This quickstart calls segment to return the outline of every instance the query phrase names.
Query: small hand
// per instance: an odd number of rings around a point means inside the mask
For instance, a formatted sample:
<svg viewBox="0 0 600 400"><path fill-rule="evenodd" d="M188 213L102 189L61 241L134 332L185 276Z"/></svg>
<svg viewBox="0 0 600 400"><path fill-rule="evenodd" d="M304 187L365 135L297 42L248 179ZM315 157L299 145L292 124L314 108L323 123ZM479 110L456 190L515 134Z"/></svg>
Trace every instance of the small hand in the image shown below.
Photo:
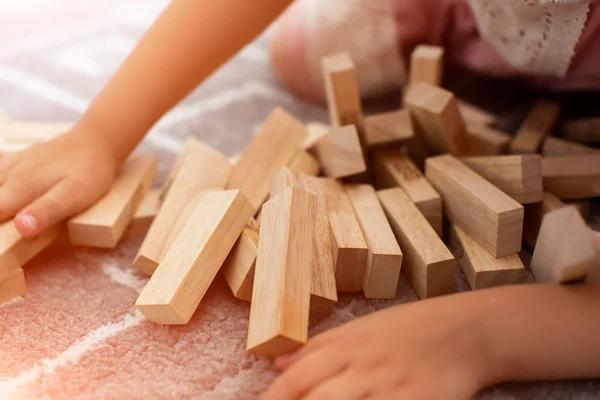
<svg viewBox="0 0 600 400"><path fill-rule="evenodd" d="M272 385L264 400L302 400L425 399L469 399L483 386L486 379L481 341L476 332L473 318L465 317L469 313L461 313L448 297L395 307L372 314L315 337L297 352L279 358L276 365L285 371Z"/></svg>
<svg viewBox="0 0 600 400"><path fill-rule="evenodd" d="M118 166L118 162L100 136L90 132L75 129L46 143L39 144L19 153L2 155L0 161L0 222L15 217L15 224L19 232L25 237L34 237L45 229L89 207L107 191L113 180Z"/></svg>

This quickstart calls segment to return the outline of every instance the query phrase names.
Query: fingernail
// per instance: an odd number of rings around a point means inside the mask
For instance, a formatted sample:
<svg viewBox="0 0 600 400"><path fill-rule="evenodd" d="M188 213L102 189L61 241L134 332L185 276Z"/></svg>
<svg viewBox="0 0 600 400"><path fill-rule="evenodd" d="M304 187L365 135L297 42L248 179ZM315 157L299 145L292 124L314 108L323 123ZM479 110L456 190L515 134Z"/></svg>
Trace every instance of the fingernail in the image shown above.
<svg viewBox="0 0 600 400"><path fill-rule="evenodd" d="M25 227L29 232L33 232L37 231L38 226L38 222L37 221L31 214L27 213L22 213L18 215L18 219L20 220L21 225Z"/></svg>

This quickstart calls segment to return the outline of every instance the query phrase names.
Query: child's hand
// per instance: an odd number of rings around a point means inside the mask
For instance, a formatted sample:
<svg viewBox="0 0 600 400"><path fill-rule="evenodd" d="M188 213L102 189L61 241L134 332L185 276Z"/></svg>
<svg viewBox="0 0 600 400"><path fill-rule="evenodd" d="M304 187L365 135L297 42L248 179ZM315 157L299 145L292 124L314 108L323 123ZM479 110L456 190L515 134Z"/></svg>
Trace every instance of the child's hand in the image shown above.
<svg viewBox="0 0 600 400"><path fill-rule="evenodd" d="M87 208L102 196L109 188L114 178L119 163L100 136L77 128L49 142L37 145L20 153L2 155L0 159L0 220L11 219L14 215L17 229L24 237L33 237L45 229Z"/></svg>
<svg viewBox="0 0 600 400"><path fill-rule="evenodd" d="M439 399L460 400L469 399L488 382L487 371L491 368L486 363L478 327L473 313L461 312L462 301L457 302L449 297L440 300L436 299L395 307L372 314L315 337L297 352L277 359L277 366L285 371L273 384L264 400L311 400L406 399L435 400Z"/></svg>

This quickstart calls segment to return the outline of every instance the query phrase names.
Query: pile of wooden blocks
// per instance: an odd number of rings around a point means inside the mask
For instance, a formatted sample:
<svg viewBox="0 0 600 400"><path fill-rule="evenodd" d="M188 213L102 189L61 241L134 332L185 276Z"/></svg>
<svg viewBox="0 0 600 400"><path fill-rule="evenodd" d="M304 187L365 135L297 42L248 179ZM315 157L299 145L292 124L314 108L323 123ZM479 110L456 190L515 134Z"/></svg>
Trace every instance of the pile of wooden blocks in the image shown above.
<svg viewBox="0 0 600 400"><path fill-rule="evenodd" d="M242 155L229 159L200 141L190 138L162 188L151 189L157 173L154 156L134 155L126 162L111 190L93 207L33 240L21 239L10 221L0 226L3 263L0 268L0 300L5 301L26 291L21 267L36 253L64 234L73 245L113 249L126 236L144 237L133 265L151 277L135 304L148 320L167 325L187 324L218 273L226 280L235 297L251 303L247 348L255 354L272 357L296 349L307 341L309 312L327 313L337 302L339 292L362 293L366 298L395 299L401 270L421 299L455 292L454 278L457 260L473 290L525 281L525 268L519 256L523 241L535 248L531 268L537 281L558 283L595 279L599 254L582 214L584 202L574 206L564 202L600 196L600 154L597 149L551 136L559 118L559 106L544 100L536 104L514 138L496 128L494 115L460 101L442 86L443 48L419 46L412 55L410 80L400 110L364 117L352 59L344 53L325 58L322 63L331 125L313 122L305 125L280 107L274 110ZM566 124L564 134L580 141L600 140L600 129L578 121ZM17 123L8 121L0 132L10 132Z"/></svg>

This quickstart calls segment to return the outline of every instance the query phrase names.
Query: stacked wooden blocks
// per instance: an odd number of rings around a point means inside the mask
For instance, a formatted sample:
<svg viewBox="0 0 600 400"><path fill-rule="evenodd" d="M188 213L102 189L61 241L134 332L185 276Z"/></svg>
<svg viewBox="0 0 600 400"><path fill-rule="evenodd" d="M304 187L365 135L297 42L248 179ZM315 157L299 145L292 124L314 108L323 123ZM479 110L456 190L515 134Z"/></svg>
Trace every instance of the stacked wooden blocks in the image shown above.
<svg viewBox="0 0 600 400"><path fill-rule="evenodd" d="M343 53L324 58L322 65L331 121L303 123L281 108L276 108L244 152L229 159L200 141L190 138L162 188L151 189L156 175L156 158L145 155L133 155L124 165L111 190L92 207L34 240L22 240L10 221L0 226L3 263L0 267L0 302L25 293L22 265L64 232L73 245L113 249L125 236L144 238L133 265L150 277L135 304L148 320L167 325L188 324L215 277L222 275L236 298L251 303L247 348L253 353L270 358L297 349L307 341L309 314L330 312L341 293L362 293L366 299L395 299L401 271L421 299L453 293L457 260L473 290L523 282L527 271L519 256L523 241L535 248L531 268L538 282L564 283L596 276L598 252L579 209L560 200L583 200L600 195L600 153L594 148L550 136L559 118L560 107L548 101L538 102L514 138L496 128L494 116L462 101L441 87L443 74L443 49L424 45L413 52L411 76L401 109L364 117L352 59ZM27 124L8 122L0 126L6 140L26 128L47 140L60 129L51 125L44 136ZM578 122L568 125L571 137L589 139L593 135Z"/></svg>

